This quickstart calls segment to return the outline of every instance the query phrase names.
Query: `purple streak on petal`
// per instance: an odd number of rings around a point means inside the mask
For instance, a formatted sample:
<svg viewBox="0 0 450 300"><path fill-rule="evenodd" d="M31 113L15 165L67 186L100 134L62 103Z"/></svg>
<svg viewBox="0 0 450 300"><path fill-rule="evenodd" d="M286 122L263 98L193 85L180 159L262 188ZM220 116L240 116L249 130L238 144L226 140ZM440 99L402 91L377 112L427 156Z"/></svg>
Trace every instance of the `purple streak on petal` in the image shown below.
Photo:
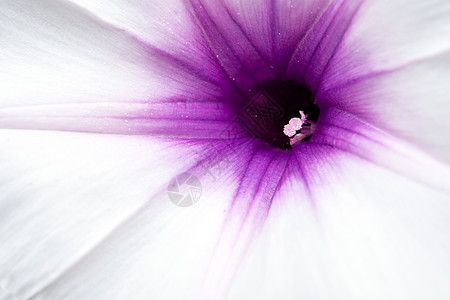
<svg viewBox="0 0 450 300"><path fill-rule="evenodd" d="M317 191L328 184L327 170L339 170L339 166L342 161L352 157L368 161L412 179L427 184L418 170L421 165L404 168L412 161L421 161L416 158L414 153L407 153L399 146L397 140L376 128L362 121L353 115L335 108L323 109L315 134L309 142L297 146L290 151L275 149L260 140L247 138L231 140L226 142L218 140L214 142L217 148L211 149L204 143L205 151L199 153L199 163L188 171L200 172L201 166L205 161L214 160L220 156L220 162L228 156L230 174L226 178L234 178L234 185L230 185L230 189L235 190L235 196L230 204L230 222L236 222L235 216L238 216L239 223L238 227L242 229L247 226L258 228L265 220L273 201L284 201L277 196L278 191L287 183L304 186L306 194L310 195L308 199L313 207ZM297 201L305 201L300 197Z"/></svg>
<svg viewBox="0 0 450 300"><path fill-rule="evenodd" d="M322 15L326 10L331 0L297 1L273 1L275 7L274 11L278 13L274 14L273 15L275 19L273 30L274 36L274 43L275 48L272 53L275 66L284 73L282 75L284 79L287 78L286 73L289 62L301 40L305 38L308 34L308 33L320 19Z"/></svg>
<svg viewBox="0 0 450 300"><path fill-rule="evenodd" d="M255 233L259 231L267 217L273 200L286 178L287 166L293 152L280 150L275 151L268 145L260 141L253 140L252 145L249 146L244 155L240 156L236 161L236 166L233 168L232 175L235 179L235 186L230 188L235 188L235 195L228 211L228 215L216 246L218 249L221 242L230 240L232 241L231 248L227 256L221 258L227 260L227 265L231 266L231 274L235 271L233 259L237 257L242 257L247 250ZM231 231L227 229L232 227Z"/></svg>
<svg viewBox="0 0 450 300"><path fill-rule="evenodd" d="M328 4L329 0L284 1L270 0L263 1L223 1L226 8L233 20L238 24L245 36L251 43L264 60L267 61L276 74L286 79L285 72L289 59L298 43L305 35L311 27L314 22L321 14Z"/></svg>
<svg viewBox="0 0 450 300"><path fill-rule="evenodd" d="M178 85L179 89L174 93L174 97L185 96L185 100L170 101L166 99L150 103L102 104L42 107L28 111L25 107L0 110L0 125L11 128L37 128L97 132L159 135L172 137L175 144L186 154L198 156L196 164L187 170L204 177L212 175L205 171L205 166L213 168L228 158L236 186L229 186L237 192L230 205L230 216L240 215L240 229L247 224L261 225L267 216L273 201L282 201L277 194L287 182L302 183L312 200L326 178L325 170L338 167L339 159L333 160L337 155L354 156L379 164L398 173L400 169L390 165L388 158L394 150L385 141L392 141L387 135L350 114L334 108L341 99L332 97L320 89L318 100L322 109L316 132L309 142L300 145L290 152L272 148L264 142L245 136L229 141L222 136L222 132L236 117L237 105L243 100L238 92L225 94L231 85L215 62L207 61L211 73L204 73L202 68L190 70L192 64L169 53L149 46L149 54L173 85ZM283 70L272 71L268 65L267 57L283 66L286 57L280 57L279 53L291 53L294 45L291 41L300 39L302 30L285 45L281 45L282 38L275 34L276 30L270 31L269 38L271 45L265 53L257 39L268 39L248 32L244 24L229 7L221 4L191 0L191 9L213 52L228 75L243 92L258 83L283 72ZM299 43L290 60L287 74L290 79L308 83L309 87L316 88L324 75L332 66L328 64L338 48L362 1L334 1ZM203 150L189 151L190 144L201 145ZM269 15L269 24L280 22L275 20ZM349 97L343 92L342 99ZM393 157L402 156L394 153ZM273 46L275 39L277 46Z"/></svg>
<svg viewBox="0 0 450 300"><path fill-rule="evenodd" d="M330 184L332 179L328 175L328 171L339 169L340 160L343 158L342 152L337 149L323 147L322 145L311 142L301 144L293 150L293 155L288 165L287 177L286 181L302 190L303 187L303 194L307 196L307 198L297 197L297 202L307 202L313 209L316 205L317 201L320 201L317 196L317 191L325 187ZM276 201L283 201L285 200L277 196Z"/></svg>
<svg viewBox="0 0 450 300"><path fill-rule="evenodd" d="M388 75L392 75L397 72L401 72L410 67L430 59L430 57L426 57L409 62L405 64L394 67L390 69L376 70L366 70L365 73L352 72L341 78L338 78L333 75L326 73L316 96L316 102L324 104L328 106L332 106L349 112L382 128L383 126L383 116L379 116L379 112L372 109L374 104L372 99L374 91L380 90L379 85ZM390 101L396 100L393 92L387 96L386 94L380 95L376 98L390 99Z"/></svg>
<svg viewBox="0 0 450 300"><path fill-rule="evenodd" d="M434 176L429 176L424 172L442 172L438 162L430 158L422 152L415 149L403 141L367 123L351 113L333 107L322 112L322 121L316 130L316 134L311 139L309 143L315 144L326 150L324 158L333 152L337 152L359 158L365 160L410 179L438 190L448 190L448 188L440 186L436 186L435 182L428 180Z"/></svg>
<svg viewBox="0 0 450 300"><path fill-rule="evenodd" d="M338 15L333 19L319 48L310 62L305 74L305 82L309 84L314 92L318 90L325 72L326 72L331 60L340 46L346 33L347 33L363 3L363 0L357 1L345 1L338 10ZM341 17L341 13L345 16L346 17ZM321 45L327 45L324 47Z"/></svg>
<svg viewBox="0 0 450 300"><path fill-rule="evenodd" d="M287 76L300 82L303 82L306 70L316 50L319 46L327 29L328 29L330 20L333 20L339 7L338 1L333 1L327 8L316 23L312 24L312 27L302 39L296 47L295 51L292 53L287 70Z"/></svg>
<svg viewBox="0 0 450 300"><path fill-rule="evenodd" d="M356 1L334 1L309 33L299 44L289 63L288 70L288 77L296 80L305 84L314 92L316 92L324 72L330 60L336 51L349 27L355 15L362 4L362 0Z"/></svg>
<svg viewBox="0 0 450 300"><path fill-rule="evenodd" d="M172 102L142 103L95 103L83 104L34 106L0 109L0 127L9 128L55 130L106 133L151 135L171 137L214 138L222 138L221 134L234 119L238 106L232 102L219 101L203 102L183 101L177 100Z"/></svg>
<svg viewBox="0 0 450 300"><path fill-rule="evenodd" d="M176 142L180 148L186 148L194 146L195 150L189 151L189 157L195 157L195 163L191 166L183 171L194 175L201 180L203 185L208 184L212 185L218 182L231 171L239 166L235 165L237 162L241 163L249 157L251 157L253 141L248 137L242 137L229 140L219 138L211 139L180 139ZM240 150L239 154L237 154L236 150ZM205 186L206 190L211 187Z"/></svg>
<svg viewBox="0 0 450 300"><path fill-rule="evenodd" d="M244 38L249 42L249 44L256 52L260 57L262 62L266 64L265 65L270 67L270 63L267 57L257 46L254 42L248 35L248 34L243 26L239 21L238 23L237 16L226 6L224 6L227 13L232 23L236 25L239 30Z"/></svg>
<svg viewBox="0 0 450 300"><path fill-rule="evenodd" d="M105 21L98 16L85 9L84 7L72 3L70 4L75 6L93 21L106 28L126 34L131 38L142 44L152 58L159 62L160 69L169 74L167 67L175 67L185 71L192 75L196 75L200 80L212 83L223 89L229 89L235 86L229 82L228 75L224 72L217 60L214 53L208 46L208 42L203 40L203 33L197 26L193 26L191 31L184 32L184 36L179 36L174 40L181 39L177 45L179 47L169 47L157 44L156 45L145 36L140 35L139 31L135 32L131 28L127 28L118 23ZM187 17L193 17L190 13L186 12ZM187 81L180 82L181 85L186 84ZM192 20L193 24L196 21Z"/></svg>
<svg viewBox="0 0 450 300"><path fill-rule="evenodd" d="M228 80L224 75L220 65L215 60L211 60L206 63L198 64L198 62L191 60L190 61L184 60L178 56L171 54L152 45L144 44L147 51L153 58L159 62L159 65L166 73L168 68L173 68L179 70L183 70L187 73L194 75L201 81L208 82L223 89L232 89L233 85L230 84ZM179 82L182 86L186 82ZM173 80L177 79L168 77Z"/></svg>
<svg viewBox="0 0 450 300"><path fill-rule="evenodd" d="M251 88L259 82L275 77L274 73L267 64L249 40L241 28L230 15L222 3L196 0L190 0L191 10L195 17L198 24L202 30L211 48L222 66L229 76L241 90L245 93Z"/></svg>
<svg viewBox="0 0 450 300"><path fill-rule="evenodd" d="M231 213L236 209L246 219L250 214L252 209L256 208L258 211L255 219L261 220L267 213L270 207L273 197L277 190L284 173L286 169L286 165L291 155L290 151L279 150L275 151L267 145L262 145L261 141L256 143L257 150L252 156L246 168L243 172L239 182L239 186L232 204ZM239 203L240 199L253 199L243 208ZM242 209L244 209L244 214Z"/></svg>
<svg viewBox="0 0 450 300"><path fill-rule="evenodd" d="M269 27L270 33L268 36L268 42L270 46L268 49L270 51L271 64L275 69L279 77L281 69L278 63L280 58L279 55L275 54L277 45L276 40L277 30L276 23L278 15L276 12L276 1L272 0L264 1L264 3L268 3L266 5L269 17L268 16L269 22ZM259 38L259 40L265 40L260 38Z"/></svg>

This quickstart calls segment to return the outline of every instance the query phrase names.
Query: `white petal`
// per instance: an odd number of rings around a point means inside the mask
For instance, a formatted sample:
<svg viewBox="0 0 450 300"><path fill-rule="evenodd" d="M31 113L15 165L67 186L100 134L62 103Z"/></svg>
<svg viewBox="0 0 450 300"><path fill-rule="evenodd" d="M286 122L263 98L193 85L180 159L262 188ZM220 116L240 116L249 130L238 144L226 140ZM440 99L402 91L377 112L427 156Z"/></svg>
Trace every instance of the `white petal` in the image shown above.
<svg viewBox="0 0 450 300"><path fill-rule="evenodd" d="M144 43L130 34L102 21L87 11L67 2L46 0L38 1L27 0L13 1L8 0L0 2L0 38L1 48L0 73L1 90L0 108L21 105L112 102L152 101L175 96L188 98L193 94L198 98L206 95L210 96L215 87L214 80L192 69L168 54L149 44ZM199 83L195 88L179 82Z"/></svg>
<svg viewBox="0 0 450 300"><path fill-rule="evenodd" d="M221 89L233 86L223 71L204 36L193 16L186 2L182 0L169 0L165 1L153 0L99 0L95 1L85 0L67 0L91 13L97 18L141 41L145 44L156 47L168 56L174 56L184 68L188 68L189 72L199 75L213 81L220 82ZM185 84L178 74L177 83ZM200 91L192 90L195 94ZM162 68L169 74L169 70Z"/></svg>
<svg viewBox="0 0 450 300"><path fill-rule="evenodd" d="M330 94L330 101L338 107L354 114L368 122L414 143L423 149L444 159L450 160L450 140L447 133L450 129L450 120L448 116L450 112L449 100L450 88L448 82L450 78L450 53L415 63L395 71L389 72L361 80L357 80L345 87L325 92Z"/></svg>
<svg viewBox="0 0 450 300"><path fill-rule="evenodd" d="M184 58L194 59L196 55L200 55L204 58L208 57L206 51L201 52L197 47L204 44L202 40L195 40L199 31L198 26L192 18L191 12L183 1L177 0L170 0L162 2L155 0L135 0L131 1L123 0L99 0L95 1L83 0L67 0L90 12L98 18L118 28L135 36L149 44L159 46L163 49Z"/></svg>
<svg viewBox="0 0 450 300"><path fill-rule="evenodd" d="M449 160L450 139L446 138L450 125L448 98L450 87L448 83L450 79L450 3L446 1L383 1L366 1L358 12L324 74L318 97L320 101L325 99L328 103L357 115L367 121L396 135L409 140L440 157Z"/></svg>
<svg viewBox="0 0 450 300"><path fill-rule="evenodd" d="M0 130L0 137L2 144L0 155L0 245L0 286L23 299L28 298L55 280L75 264L100 243L121 223L129 218L145 206L171 208L173 204L168 201L151 200L159 193L166 190L166 185L173 175L189 167L195 157L188 155L183 151L196 146L187 146L177 150L172 142L147 137L16 130ZM163 218L158 209L153 216L154 220Z"/></svg>
<svg viewBox="0 0 450 300"><path fill-rule="evenodd" d="M102 0L98 1L82 0L69 0L87 9L109 23L126 30L153 44L162 45L163 49L171 53L175 52L188 62L194 60L199 63L211 60L204 48L212 46L222 64L236 81L236 85L245 85L236 78L242 76L243 68L258 68L251 74L244 76L248 81L252 77L268 77L272 70L265 70L268 62L272 68L279 69L284 68L297 44L308 30L310 26L326 7L330 0L309 0L295 1L289 0L260 2L262 1L194 1L172 0L165 1L151 0L128 1L124 0ZM205 44L203 33L208 37L210 44ZM194 20L191 14L194 10L199 20ZM199 25L203 26L203 32L199 31ZM206 24L210 17L212 22ZM202 8L197 11L195 7ZM260 60L265 61L262 65ZM235 68L239 70L228 70Z"/></svg>
<svg viewBox="0 0 450 300"><path fill-rule="evenodd" d="M3 177L0 193L1 219L0 243L8 246L0 248L2 297L49 299L148 299L245 297L274 298L343 298L381 299L449 298L449 241L447 230L449 223L448 168L380 133L383 144L367 153L367 145L358 145L357 139L336 145L356 143L349 148L360 146L355 156L342 149L342 156L332 156L323 161L314 159L303 167L314 182L294 180L286 184L273 202L267 222L262 228L226 218L237 183L228 177L209 186L202 201L189 209L177 208L165 198L164 183L179 169L183 170L194 160L178 148L170 149L170 143L155 143L155 139L133 137L3 131L0 157ZM111 96L114 102L116 93L102 91L97 87L92 91L64 87L64 79L61 92L39 91L38 96L46 104L46 94L52 103L69 94L68 101L87 101ZM18 15L18 9L32 8L33 2L8 2L7 17ZM251 197L252 188L245 185L254 174L244 172L242 198ZM33 87L22 94L17 94L20 103L32 103ZM274 189L268 175L260 179L267 189ZM250 209L249 214L254 221L260 218L258 209ZM51 71L50 78L58 78L66 72ZM368 160L377 162L391 171L369 164ZM39 80L25 72L23 77L35 82ZM410 171L408 180L395 174ZM8 53L22 53L18 45ZM43 11L44 17L55 18L54 14ZM54 3L40 2L54 7L64 8ZM13 24L19 24L15 21L2 24L5 28ZM79 74L89 74L90 65ZM78 95L87 96L92 99L77 99ZM119 89L118 96L129 93ZM10 62L6 64L11 69L14 64Z"/></svg>
<svg viewBox="0 0 450 300"><path fill-rule="evenodd" d="M448 254L450 243L448 229L450 225L449 194L438 192L354 157L339 164L341 170L331 170L325 166L321 182L322 188L315 192L312 198L306 187L297 181L283 189L272 207L265 227L242 264L229 294L230 299L416 299L446 299L450 297L450 260Z"/></svg>
<svg viewBox="0 0 450 300"><path fill-rule="evenodd" d="M447 52L450 48L450 23L448 19L450 15L450 2L438 0L425 1L388 0L364 1L353 19L346 34L338 48L328 69L328 80L334 80L333 84L340 84L362 76L398 68L402 66Z"/></svg>
<svg viewBox="0 0 450 300"><path fill-rule="evenodd" d="M450 242L446 234L450 219L449 210L448 169L422 153L408 149L386 135L382 140L393 147L387 148L372 134L374 142L358 143L359 152L349 153L338 142L330 155L325 144L309 161L299 161L304 176L293 176L283 183L272 202L269 211L264 202L257 202L248 207L245 199L269 197L278 184L271 179L277 172L298 170L298 165L286 166L269 159L274 153L255 153L249 162L229 171L218 180L202 181L203 191L202 199L190 208L176 207L168 200L165 189L154 188L176 171L178 159L188 156L177 148L171 150L172 164L165 157L168 153L158 152L154 142L129 137L122 141L96 135L90 138L77 134L41 134L33 141L30 134L12 132L3 136L10 146L4 148L2 155L15 176L1 195L20 195L20 199L2 201L6 229L2 236L2 244L8 245L1 256L7 266L2 286L19 298L50 299L150 299L196 299L257 297L263 299L283 298L388 299L404 296L408 299L422 298L430 292L433 298L449 298L448 281L450 261L447 254ZM153 168L157 162L170 166L162 179ZM45 142L46 147L38 150L39 157L30 156L28 149L35 149L39 142ZM28 175L23 176L19 167L29 165ZM410 180L396 173L408 170ZM85 165L89 176L78 176ZM118 141L127 146L122 150L115 145ZM22 151L14 152L18 144L24 146ZM355 135L349 142L357 142L359 135ZM9 203L21 200L19 207ZM368 161L384 164L383 168ZM134 199L127 198L131 189ZM261 188L255 193L255 184ZM125 169L118 175L117 169ZM156 157L149 154L161 153Z"/></svg>

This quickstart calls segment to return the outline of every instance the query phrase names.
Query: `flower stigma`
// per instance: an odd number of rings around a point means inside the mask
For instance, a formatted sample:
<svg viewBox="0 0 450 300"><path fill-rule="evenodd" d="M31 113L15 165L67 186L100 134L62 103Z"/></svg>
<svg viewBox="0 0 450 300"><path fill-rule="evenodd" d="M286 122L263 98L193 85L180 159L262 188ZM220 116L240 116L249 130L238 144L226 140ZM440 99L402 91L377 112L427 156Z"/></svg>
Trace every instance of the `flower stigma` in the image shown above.
<svg viewBox="0 0 450 300"><path fill-rule="evenodd" d="M287 150L300 143L308 141L313 134L319 114L319 109L315 103L313 95L309 89L302 85L297 83L274 79L263 82L251 89L249 101L245 106L241 114L240 119L244 124L244 126L254 137L269 143L272 147Z"/></svg>
<svg viewBox="0 0 450 300"><path fill-rule="evenodd" d="M303 111L299 110L300 118L295 117L290 120L288 124L284 126L283 132L286 136L290 137L290 145L293 146L304 141L307 141L312 135L315 129L315 122L307 120L308 115L306 115Z"/></svg>

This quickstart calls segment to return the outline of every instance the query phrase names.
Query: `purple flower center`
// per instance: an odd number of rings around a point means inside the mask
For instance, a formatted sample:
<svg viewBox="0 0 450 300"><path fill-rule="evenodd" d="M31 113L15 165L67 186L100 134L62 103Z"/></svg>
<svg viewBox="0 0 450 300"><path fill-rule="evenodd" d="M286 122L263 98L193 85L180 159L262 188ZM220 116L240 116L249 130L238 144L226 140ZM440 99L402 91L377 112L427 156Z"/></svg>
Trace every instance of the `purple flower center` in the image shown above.
<svg viewBox="0 0 450 300"><path fill-rule="evenodd" d="M260 139L268 143L274 147L284 149L291 149L291 138L287 136L283 133L284 126L293 118L300 117L299 111L303 111L307 116L308 121L317 122L319 114L319 108L315 105L314 96L311 91L301 84L294 82L288 82L276 79L273 79L260 83L250 90L248 101L239 114L239 119L244 123L244 127L256 138ZM305 125L305 130L309 130L310 122ZM303 140L307 141L310 136Z"/></svg>

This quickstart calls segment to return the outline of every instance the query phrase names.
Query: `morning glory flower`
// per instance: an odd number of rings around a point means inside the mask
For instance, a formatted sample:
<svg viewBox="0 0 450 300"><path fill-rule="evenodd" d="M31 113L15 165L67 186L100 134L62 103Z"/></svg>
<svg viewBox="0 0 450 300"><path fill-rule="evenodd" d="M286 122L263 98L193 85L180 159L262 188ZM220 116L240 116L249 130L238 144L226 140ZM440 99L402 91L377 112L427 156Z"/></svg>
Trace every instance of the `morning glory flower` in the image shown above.
<svg viewBox="0 0 450 300"><path fill-rule="evenodd" d="M450 299L450 191L449 152L450 5L449 1L363 0L275 0L271 1L153 0L5 0L0 2L0 285L0 299ZM177 198L186 184L191 185L189 202Z"/></svg>

